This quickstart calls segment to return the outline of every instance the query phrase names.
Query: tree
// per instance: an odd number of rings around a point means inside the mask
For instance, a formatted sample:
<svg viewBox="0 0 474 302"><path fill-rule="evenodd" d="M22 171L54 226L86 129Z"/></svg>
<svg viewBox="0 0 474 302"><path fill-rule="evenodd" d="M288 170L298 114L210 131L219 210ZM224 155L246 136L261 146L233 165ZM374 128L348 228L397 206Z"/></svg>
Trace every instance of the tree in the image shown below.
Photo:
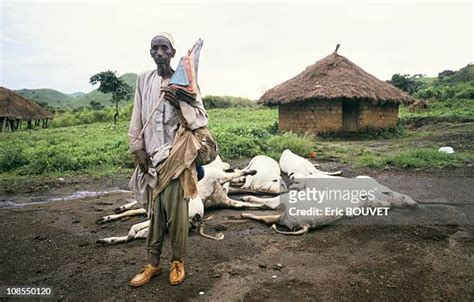
<svg viewBox="0 0 474 302"><path fill-rule="evenodd" d="M445 70L439 73L438 74L438 79L443 80L452 76L456 73L456 72L449 70Z"/></svg>
<svg viewBox="0 0 474 302"><path fill-rule="evenodd" d="M424 75L420 74L416 74L412 76L408 75L410 74L401 75L397 73L392 76L391 80L387 81L389 83L403 91L408 92L406 93L412 94L416 92L423 84L420 80Z"/></svg>
<svg viewBox="0 0 474 302"><path fill-rule="evenodd" d="M100 102L92 101L91 102L90 100L89 105L92 110L100 110L104 108L104 106L102 106Z"/></svg>
<svg viewBox="0 0 474 302"><path fill-rule="evenodd" d="M119 114L118 107L119 102L127 99L132 97L132 88L123 80L117 77L116 72L108 71L98 73L90 77L90 83L93 85L100 83L98 90L103 93L112 93L112 103L114 103L116 108L116 112L114 116L114 124L116 125Z"/></svg>

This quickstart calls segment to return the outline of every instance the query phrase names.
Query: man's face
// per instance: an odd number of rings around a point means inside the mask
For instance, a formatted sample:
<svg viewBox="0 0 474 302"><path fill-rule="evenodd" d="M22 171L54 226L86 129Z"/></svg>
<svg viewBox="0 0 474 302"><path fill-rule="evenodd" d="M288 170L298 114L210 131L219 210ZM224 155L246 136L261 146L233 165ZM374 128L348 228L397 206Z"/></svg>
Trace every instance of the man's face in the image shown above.
<svg viewBox="0 0 474 302"><path fill-rule="evenodd" d="M172 47L168 39L161 36L156 36L151 42L150 56L153 58L157 66L163 66L170 67L171 58L173 58L175 54L175 50Z"/></svg>

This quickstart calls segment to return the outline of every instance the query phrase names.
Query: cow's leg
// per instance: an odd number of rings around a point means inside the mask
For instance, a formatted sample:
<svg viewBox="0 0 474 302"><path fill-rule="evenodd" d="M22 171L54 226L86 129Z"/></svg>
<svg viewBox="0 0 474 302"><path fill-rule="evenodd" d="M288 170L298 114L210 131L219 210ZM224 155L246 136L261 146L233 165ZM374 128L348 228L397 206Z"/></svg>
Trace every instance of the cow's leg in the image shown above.
<svg viewBox="0 0 474 302"><path fill-rule="evenodd" d="M134 216L146 214L146 210L142 208L140 209L131 210L118 214L110 215L102 217L97 220L96 221L97 224L101 224L107 222L120 219L120 218Z"/></svg>
<svg viewBox="0 0 474 302"><path fill-rule="evenodd" d="M278 196L271 198L261 198L254 196L246 196L242 197L242 200L248 202L255 202L260 204L264 204L271 209L273 209L277 208L280 204L280 196Z"/></svg>
<svg viewBox="0 0 474 302"><path fill-rule="evenodd" d="M221 207L234 208L245 208L262 209L267 206L264 204L257 204L246 202L235 200L228 197L226 192L216 180L213 184L213 191L210 197L205 200L204 203L205 208Z"/></svg>
<svg viewBox="0 0 474 302"><path fill-rule="evenodd" d="M128 241L128 236L121 236L119 237L113 237L103 238L96 240L96 243L106 245L111 245L120 243L124 243Z"/></svg>
<svg viewBox="0 0 474 302"><path fill-rule="evenodd" d="M133 225L130 230L127 237L130 240L134 239L141 231L148 228L150 223L150 221L148 220L134 225Z"/></svg>
<svg viewBox="0 0 474 302"><path fill-rule="evenodd" d="M271 215L266 215L260 216L248 213L242 213L241 216L243 218L250 219L254 220L261 221L267 224L274 224L279 222L282 215L283 214Z"/></svg>
<svg viewBox="0 0 474 302"><path fill-rule="evenodd" d="M227 207L236 208L242 208L259 209L263 209L267 208L267 205L265 204L258 204L241 201L235 200L230 198L226 196L227 197L223 200L222 201Z"/></svg>
<svg viewBox="0 0 474 302"><path fill-rule="evenodd" d="M253 177L251 176L247 176L245 180L245 182L243 186L240 188L250 189L253 181Z"/></svg>
<svg viewBox="0 0 474 302"><path fill-rule="evenodd" d="M115 237L111 237L99 239L95 242L99 244L110 245L122 243L125 243L132 240L137 239L145 239L147 236L148 231L148 227L147 227L140 230L132 236L131 237L130 233L126 236Z"/></svg>
<svg viewBox="0 0 474 302"><path fill-rule="evenodd" d="M104 238L100 239L97 240L96 243L108 245L128 242L134 239L142 238L146 238L146 237L148 230L149 224L149 220L136 224L132 226L127 236L113 237Z"/></svg>
<svg viewBox="0 0 474 302"><path fill-rule="evenodd" d="M228 191L229 194L250 194L269 195L279 195L282 193L269 192L254 190L249 188L245 188L241 187L242 188L236 188L230 187Z"/></svg>
<svg viewBox="0 0 474 302"><path fill-rule="evenodd" d="M138 202L135 200L131 202L121 206L115 209L114 212L118 214L121 213L122 213L130 209L135 206Z"/></svg>
<svg viewBox="0 0 474 302"><path fill-rule="evenodd" d="M250 195L246 196L244 196L243 195L242 200L249 202L265 203L271 200L275 200L275 199L279 200L280 196L278 196L271 198L262 198Z"/></svg>
<svg viewBox="0 0 474 302"><path fill-rule="evenodd" d="M254 175L258 172L254 170L242 170L235 172L226 174L224 177L219 178L219 180L218 180L221 185L232 180L232 179L236 179L236 178L248 175Z"/></svg>

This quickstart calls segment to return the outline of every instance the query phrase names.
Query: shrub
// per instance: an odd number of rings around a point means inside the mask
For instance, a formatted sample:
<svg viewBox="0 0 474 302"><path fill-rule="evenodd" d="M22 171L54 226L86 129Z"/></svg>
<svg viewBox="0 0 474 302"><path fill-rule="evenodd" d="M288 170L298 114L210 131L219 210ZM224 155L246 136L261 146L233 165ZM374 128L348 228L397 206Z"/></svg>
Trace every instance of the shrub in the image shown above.
<svg viewBox="0 0 474 302"><path fill-rule="evenodd" d="M208 95L203 98L203 104L206 109L225 108L236 108L253 107L257 107L256 102L251 100L247 98L234 97L228 96L216 96Z"/></svg>
<svg viewBox="0 0 474 302"><path fill-rule="evenodd" d="M267 142L267 147L266 154L278 161L280 156L285 149L289 149L296 154L306 157L310 152L314 150L315 144L313 140L308 137L301 136L291 133L285 133L282 135L278 135L270 137Z"/></svg>
<svg viewBox="0 0 474 302"><path fill-rule="evenodd" d="M0 172L6 172L20 167L29 163L29 160L27 156L24 151L24 144L2 144L0 147Z"/></svg>

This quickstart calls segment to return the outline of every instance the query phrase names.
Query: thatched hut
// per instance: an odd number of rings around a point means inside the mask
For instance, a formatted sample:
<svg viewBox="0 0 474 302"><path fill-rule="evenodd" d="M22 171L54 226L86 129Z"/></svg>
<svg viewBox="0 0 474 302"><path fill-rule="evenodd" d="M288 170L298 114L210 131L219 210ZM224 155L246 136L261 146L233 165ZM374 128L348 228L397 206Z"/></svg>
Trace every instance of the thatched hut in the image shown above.
<svg viewBox="0 0 474 302"><path fill-rule="evenodd" d="M407 94L387 83L380 80L363 70L345 57L337 54L337 48L335 52L312 65L307 67L302 73L272 88L264 93L258 102L267 105L279 105L279 129L301 133L320 133L355 132L367 129L377 129L395 127L398 122L398 108L400 103L412 103L412 98Z"/></svg>
<svg viewBox="0 0 474 302"><path fill-rule="evenodd" d="M39 105L8 89L0 86L0 131L4 131L10 127L11 131L21 128L21 121L27 121L27 126L30 130L32 127L32 122L35 122L35 125L39 125L41 120L43 128L48 126L48 120L53 119L53 114Z"/></svg>

